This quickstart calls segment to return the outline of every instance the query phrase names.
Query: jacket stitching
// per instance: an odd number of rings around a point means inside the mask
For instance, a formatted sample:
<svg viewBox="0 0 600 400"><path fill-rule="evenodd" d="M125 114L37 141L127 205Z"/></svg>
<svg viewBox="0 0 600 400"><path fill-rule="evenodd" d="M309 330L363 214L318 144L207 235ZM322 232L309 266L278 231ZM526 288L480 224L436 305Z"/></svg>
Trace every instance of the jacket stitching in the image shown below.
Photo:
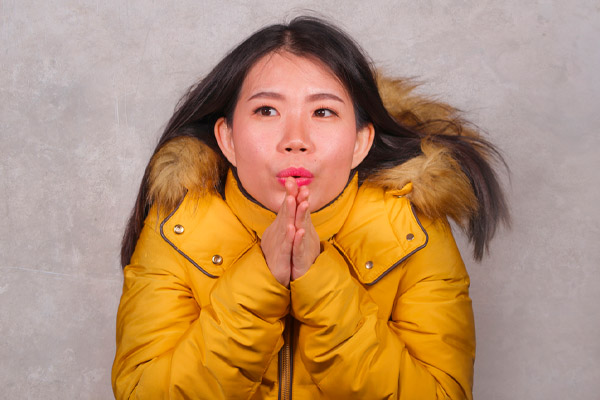
<svg viewBox="0 0 600 400"><path fill-rule="evenodd" d="M425 247L428 243L429 238L427 232L420 221L418 217L414 208L413 204L411 202L411 210L419 226L425 235L425 241L422 245L415 249L411 252L407 254L394 264L388 269L381 274L373 281L369 283L366 283L366 285L370 286L375 284L385 276L392 270L397 266L403 262L408 258Z"/></svg>
<svg viewBox="0 0 600 400"><path fill-rule="evenodd" d="M209 277L214 278L218 278L218 276L211 274L206 271L200 266L197 263L181 250L173 243L168 239L164 233L163 227L178 210L187 195L187 191L182 199L172 212L161 222L160 227L160 233L163 239L177 251L181 255L186 259L193 265L202 272Z"/></svg>

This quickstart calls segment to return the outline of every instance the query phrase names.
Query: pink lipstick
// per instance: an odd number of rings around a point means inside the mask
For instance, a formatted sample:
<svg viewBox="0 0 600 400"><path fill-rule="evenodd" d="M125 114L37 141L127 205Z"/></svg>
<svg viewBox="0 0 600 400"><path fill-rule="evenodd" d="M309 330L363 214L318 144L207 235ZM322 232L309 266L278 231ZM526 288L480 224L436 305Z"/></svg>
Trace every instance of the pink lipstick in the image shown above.
<svg viewBox="0 0 600 400"><path fill-rule="evenodd" d="M286 178L291 177L295 178L298 187L310 184L313 179L313 174L309 171L303 168L290 167L279 172L277 175L278 180L281 185L285 185Z"/></svg>

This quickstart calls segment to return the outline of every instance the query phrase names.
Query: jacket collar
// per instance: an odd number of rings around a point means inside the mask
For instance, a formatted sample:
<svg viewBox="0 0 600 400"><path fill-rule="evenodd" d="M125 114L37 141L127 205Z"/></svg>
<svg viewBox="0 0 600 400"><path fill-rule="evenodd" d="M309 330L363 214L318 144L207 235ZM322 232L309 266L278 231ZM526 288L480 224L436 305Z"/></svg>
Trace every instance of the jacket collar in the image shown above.
<svg viewBox="0 0 600 400"><path fill-rule="evenodd" d="M358 186L355 176L340 196L333 203L310 215L322 241L330 241L344 256L351 266L355 276L362 284L371 285L377 282L411 255L427 245L428 236L406 196L412 191L412 185L408 184L400 190L388 191L369 185ZM147 224L158 226L162 238L175 250L205 275L215 278L219 276L253 245L257 243L266 228L275 219L275 214L250 200L241 191L235 178L230 172L226 184L226 201L216 194L199 198L190 192L170 215L159 217L156 208L150 212Z"/></svg>
<svg viewBox="0 0 600 400"><path fill-rule="evenodd" d="M332 202L325 207L311 214L311 219L321 241L331 241L351 265L358 280L365 285L371 285L377 282L411 255L423 248L427 244L428 236L406 196L412 192L411 182L397 190L386 191L376 186L366 185L358 186L358 177L355 175L340 195ZM250 199L242 191L233 173L229 170L225 188L225 200L232 211L246 228L260 238L268 226L274 221L276 214Z"/></svg>
<svg viewBox="0 0 600 400"><path fill-rule="evenodd" d="M230 170L228 174L225 187L225 198L227 203L233 212L239 219L245 227L256 233L259 238L261 238L265 230L276 218L276 214L250 199L240 190L239 183ZM311 213L311 219L321 241L325 241L329 239L339 231L347 217L351 209L358 190L358 178L355 174L342 193L332 202L323 208L315 212Z"/></svg>

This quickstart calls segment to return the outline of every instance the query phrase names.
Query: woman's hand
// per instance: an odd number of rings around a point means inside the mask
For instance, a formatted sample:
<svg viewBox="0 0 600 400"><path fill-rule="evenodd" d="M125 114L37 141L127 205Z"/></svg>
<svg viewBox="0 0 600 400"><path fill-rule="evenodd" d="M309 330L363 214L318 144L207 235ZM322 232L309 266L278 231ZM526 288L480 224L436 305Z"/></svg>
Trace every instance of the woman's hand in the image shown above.
<svg viewBox="0 0 600 400"><path fill-rule="evenodd" d="M318 235L310 217L309 206L309 190L307 186L302 186L296 198L297 205L295 219L295 233L292 250L291 280L295 280L305 274L321 252L321 247Z"/></svg>
<svg viewBox="0 0 600 400"><path fill-rule="evenodd" d="M306 185L299 189L294 179L290 177L285 182L286 195L275 220L265 231L262 237L261 246L266 262L274 277L284 286L289 287L290 279L296 279L305 274L320 253L321 249L318 235L310 217L309 206L309 190Z"/></svg>
<svg viewBox="0 0 600 400"><path fill-rule="evenodd" d="M262 237L261 246L267 265L278 282L287 288L289 285L291 273L292 250L296 233L295 222L297 202L298 188L293 178L288 178L285 183L286 195L275 220L265 231Z"/></svg>

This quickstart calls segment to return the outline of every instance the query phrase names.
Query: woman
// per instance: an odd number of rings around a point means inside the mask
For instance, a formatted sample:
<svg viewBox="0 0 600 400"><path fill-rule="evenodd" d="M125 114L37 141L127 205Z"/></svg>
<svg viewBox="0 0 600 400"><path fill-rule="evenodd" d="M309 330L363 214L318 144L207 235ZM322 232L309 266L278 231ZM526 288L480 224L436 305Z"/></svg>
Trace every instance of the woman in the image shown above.
<svg viewBox="0 0 600 400"><path fill-rule="evenodd" d="M323 21L302 16L285 25L273 25L256 32L224 58L203 80L190 89L171 118L148 166L123 241L122 256L125 278L117 325L117 352L113 369L113 388L117 398L248 398L471 399L475 340L471 302L468 296L469 279L445 218L451 217L464 227L474 244L475 256L480 259L499 222L508 218L505 202L490 161L498 153L458 118L452 108L409 96L412 87L401 81L376 80L367 58L346 34Z"/></svg>

